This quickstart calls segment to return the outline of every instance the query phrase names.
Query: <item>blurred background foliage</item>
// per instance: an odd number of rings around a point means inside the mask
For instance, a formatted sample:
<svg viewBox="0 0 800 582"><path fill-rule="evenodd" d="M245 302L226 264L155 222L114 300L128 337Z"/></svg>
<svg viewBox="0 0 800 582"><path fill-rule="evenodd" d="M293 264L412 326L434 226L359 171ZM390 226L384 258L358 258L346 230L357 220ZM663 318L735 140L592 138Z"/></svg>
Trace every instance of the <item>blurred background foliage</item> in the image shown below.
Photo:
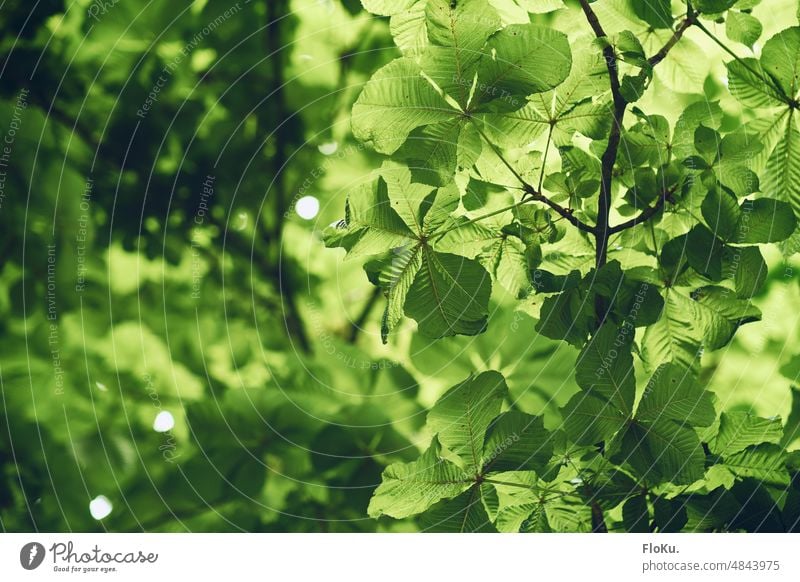
<svg viewBox="0 0 800 582"><path fill-rule="evenodd" d="M39 1L9 0L0 9L0 133L11 138L0 200L0 527L4 531L366 531L415 528L414 523L375 521L366 517L367 503L387 463L413 459L430 439L424 428L425 411L447 387L477 370L495 369L505 374L518 408L558 423L557 411L574 393L575 349L535 334L532 316L497 288L487 334L426 342L407 321L386 347L380 341L381 298L368 283L360 264L342 261L340 252L323 249L321 230L342 216L346 191L368 180L381 158L352 139L348 114L363 84L376 69L396 56L387 20L363 12L358 0ZM731 347L704 358L703 375L724 409L787 417L793 408L791 384L800 374L798 263L771 250L768 284L755 301L765 318L742 328ZM720 99L729 125L741 123L749 114L723 93L722 59L678 58L658 82L680 92L684 79L701 78L708 99ZM791 2L759 4L765 39L797 18ZM681 103L649 101L646 107L673 120L690 98ZM701 37L691 37L710 56L719 50ZM511 0L497 0L508 14L520 7Z"/></svg>

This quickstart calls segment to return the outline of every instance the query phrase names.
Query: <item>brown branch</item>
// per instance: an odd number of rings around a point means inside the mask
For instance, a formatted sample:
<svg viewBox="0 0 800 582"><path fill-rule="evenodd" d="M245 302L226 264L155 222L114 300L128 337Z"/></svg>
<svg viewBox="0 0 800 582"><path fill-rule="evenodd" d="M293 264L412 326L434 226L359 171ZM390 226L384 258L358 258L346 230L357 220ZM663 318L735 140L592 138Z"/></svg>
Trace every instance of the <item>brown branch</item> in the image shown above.
<svg viewBox="0 0 800 582"><path fill-rule="evenodd" d="M606 149L601 158L601 184L598 205L598 213L597 224L594 230L596 241L596 267L601 267L606 264L607 256L608 240L610 235L609 226L613 172L617 157L627 103L621 92L617 56L613 46L607 42L603 50L603 54L609 74L613 103L613 122ZM607 36L595 13L589 4L588 0L580 0L580 4L591 27L597 37L601 40Z"/></svg>
<svg viewBox="0 0 800 582"><path fill-rule="evenodd" d="M668 201L677 188L677 186L673 186L673 187L663 192L654 205L644 209L639 215L621 224L609 228L610 234L615 234L634 227L648 220L659 212L664 206L666 201Z"/></svg>
<svg viewBox="0 0 800 582"><path fill-rule="evenodd" d="M534 188L525 182L523 189L529 197L528 200L536 201L544 203L558 214L580 230L592 234L597 233L595 228L583 222L574 215L573 211L562 206L546 197L539 191Z"/></svg>
<svg viewBox="0 0 800 582"><path fill-rule="evenodd" d="M501 161L509 170L512 174L520 183L525 194L523 196L523 203L525 200L525 196L529 196L528 200L538 201L544 203L576 227L585 232L595 234L595 229L591 226L579 220L573 213L572 209L567 209L545 197L541 192L523 178L510 163L506 160L501 151L488 137L480 128L477 123L472 123L486 143L490 146Z"/></svg>
<svg viewBox="0 0 800 582"><path fill-rule="evenodd" d="M678 42L689 28L697 22L697 15L692 7L691 2L687 2L687 11L684 19L675 30L672 36L662 48L658 52L648 59L648 63L652 66L655 66L664 60L670 51Z"/></svg>

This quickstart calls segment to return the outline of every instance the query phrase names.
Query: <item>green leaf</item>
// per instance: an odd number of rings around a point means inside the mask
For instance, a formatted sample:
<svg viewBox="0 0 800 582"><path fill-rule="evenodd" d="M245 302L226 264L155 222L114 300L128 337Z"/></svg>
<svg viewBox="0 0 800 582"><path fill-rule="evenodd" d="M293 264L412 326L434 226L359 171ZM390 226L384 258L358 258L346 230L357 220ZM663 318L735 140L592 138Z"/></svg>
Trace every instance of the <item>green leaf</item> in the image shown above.
<svg viewBox="0 0 800 582"><path fill-rule="evenodd" d="M740 243L770 243L784 240L793 234L797 226L797 221L790 205L784 202L767 198L758 199L745 201L741 208L741 215L737 227L737 236L735 242Z"/></svg>
<svg viewBox="0 0 800 582"><path fill-rule="evenodd" d="M550 434L544 427L542 418L517 411L507 411L493 421L487 432L483 455L486 472L505 471L534 471L541 475L553 454L553 445Z"/></svg>
<svg viewBox="0 0 800 582"><path fill-rule="evenodd" d="M783 106L785 103L783 95L770 84L764 82L765 72L758 60L751 58L745 58L740 60L735 60L726 64L728 71L728 88L731 94L745 106L757 108L771 108Z"/></svg>
<svg viewBox="0 0 800 582"><path fill-rule="evenodd" d="M478 80L486 87L491 88L491 92L485 93L483 101L488 101L487 96L494 96L498 91L501 96L526 96L554 88L566 79L572 66L571 52L566 35L550 28L532 24L512 24L492 35L489 39L478 69Z"/></svg>
<svg viewBox="0 0 800 582"><path fill-rule="evenodd" d="M693 3L695 9L702 13L711 14L717 14L725 11L732 7L738 0L696 0Z"/></svg>
<svg viewBox="0 0 800 582"><path fill-rule="evenodd" d="M737 297L744 299L752 298L760 292L766 280L768 269L760 250L756 247L727 248L725 252L723 271L733 275Z"/></svg>
<svg viewBox="0 0 800 582"><path fill-rule="evenodd" d="M383 344L387 343L389 333L393 330L403 317L405 304L408 293L416 275L421 267L423 253L421 245L401 248L394 251L389 266L383 269L379 276L379 281L385 292L387 299L387 303L381 323L381 336Z"/></svg>
<svg viewBox="0 0 800 582"><path fill-rule="evenodd" d="M448 390L437 402L428 414L427 421L431 430L438 434L439 441L450 450L464 459L468 468L477 471L482 467L485 434L492 421L500 412L503 400L508 395L508 389L502 375L492 370L467 379Z"/></svg>
<svg viewBox="0 0 800 582"><path fill-rule="evenodd" d="M585 390L594 395L599 395L613 403L626 416L632 413L635 390L635 378L632 353L633 327L625 326L620 328L608 323L600 328L582 351L576 364L576 382Z"/></svg>
<svg viewBox="0 0 800 582"><path fill-rule="evenodd" d="M635 1L631 3L633 10L637 16L655 28L672 28L673 19L671 9L671 0L649 0L645 2L637 2Z"/></svg>
<svg viewBox="0 0 800 582"><path fill-rule="evenodd" d="M368 255L377 255L393 248L403 247L413 241L415 235L393 209L386 192L386 184L379 179L358 187L347 198L345 220L333 227L329 227L324 234L327 246L340 246L346 248L350 259Z"/></svg>
<svg viewBox="0 0 800 582"><path fill-rule="evenodd" d="M763 31L763 27L761 23L758 19L747 13L735 11L729 11L726 18L726 35L732 40L751 48L760 37Z"/></svg>
<svg viewBox="0 0 800 582"><path fill-rule="evenodd" d="M715 421L716 415L710 395L696 380L690 371L677 365L669 363L661 366L656 370L646 387L636 412L637 421L643 423L655 423L665 420L670 420L697 426L709 426Z"/></svg>
<svg viewBox="0 0 800 582"><path fill-rule="evenodd" d="M419 66L410 58L399 58L379 69L367 83L352 109L352 127L354 136L361 141L370 143L380 153L391 154L398 150L414 129L435 123L448 122L459 115L422 75Z"/></svg>
<svg viewBox="0 0 800 582"><path fill-rule="evenodd" d="M421 530L425 532L452 533L485 533L497 531L491 521L484 504L481 493L481 489L489 485L475 486L468 491L453 499L443 501L435 505L420 516L419 520Z"/></svg>
<svg viewBox="0 0 800 582"><path fill-rule="evenodd" d="M649 523L650 521L647 497L644 493L630 498L624 504L622 509L624 532L633 533L650 533Z"/></svg>
<svg viewBox="0 0 800 582"><path fill-rule="evenodd" d="M709 228L715 236L725 241L729 240L737 233L741 213L738 202L734 196L723 190L712 187L709 191L701 206L702 214Z"/></svg>
<svg viewBox="0 0 800 582"><path fill-rule="evenodd" d="M515 297L520 298L530 287L529 268L525 245L519 239L509 236L504 236L494 239L493 243L477 258L480 262L490 273L494 279L498 282Z"/></svg>
<svg viewBox="0 0 800 582"><path fill-rule="evenodd" d="M399 519L420 513L441 500L455 497L470 488L474 481L455 465L439 457L440 445L435 438L428 450L416 461L409 463L395 463L386 468L382 475L382 481L374 493L369 505L368 514L375 518L385 515Z"/></svg>
<svg viewBox="0 0 800 582"><path fill-rule="evenodd" d="M698 273L714 281L720 281L722 277L722 267L724 243L703 225L697 224L687 235L686 257L690 266Z"/></svg>
<svg viewBox="0 0 800 582"><path fill-rule="evenodd" d="M768 483L780 486L787 486L791 480L785 464L785 453L783 449L774 444L767 443L748 447L743 450L725 457L724 466L739 477L752 477Z"/></svg>
<svg viewBox="0 0 800 582"><path fill-rule="evenodd" d="M694 430L674 421L662 419L646 426L635 424L630 425L622 438L620 453L614 458L615 462L625 462L631 466L641 478L654 484L668 482L685 486L703 477L705 456L700 442Z"/></svg>
<svg viewBox="0 0 800 582"><path fill-rule="evenodd" d="M422 246L422 264L413 283L408 291L405 306L405 313L418 322L419 332L429 337L439 338L456 334L475 335L485 330L488 313L488 303L491 292L491 278L478 261L455 255L435 252L427 246Z"/></svg>
<svg viewBox="0 0 800 582"><path fill-rule="evenodd" d="M409 8L394 13L390 20L390 31L397 46L404 56L414 57L420 55L428 45L425 15L425 7L428 0L415 0Z"/></svg>
<svg viewBox="0 0 800 582"><path fill-rule="evenodd" d="M441 88L457 101L463 107L467 107L478 62L481 58L481 49L490 35L500 28L500 19L496 11L484 0L462 0L455 2L448 0L428 0L425 10L427 23L428 37L432 46L423 57L422 67Z"/></svg>
<svg viewBox="0 0 800 582"><path fill-rule="evenodd" d="M419 237L424 236L423 221L428 212L435 197L430 196L433 190L431 186L412 182L411 173L407 166L391 162L385 162L381 169L381 176L386 185L387 196L395 213L402 219L408 229Z"/></svg>
<svg viewBox="0 0 800 582"><path fill-rule="evenodd" d="M625 426L626 415L609 401L585 392L580 392L574 396L562 410L565 431L572 441L580 445L592 445L609 439Z"/></svg>
<svg viewBox="0 0 800 582"><path fill-rule="evenodd" d="M384 16L390 16L407 9L413 4L415 0L361 0L364 9L373 14Z"/></svg>
<svg viewBox="0 0 800 582"><path fill-rule="evenodd" d="M710 444L711 451L718 455L725 457L739 452L752 445L758 445L764 443L779 443L783 434L783 428L779 419L766 419L757 417L745 412L734 412L723 412L720 418L720 424L717 436Z"/></svg>
<svg viewBox="0 0 800 582"><path fill-rule="evenodd" d="M740 325L760 319L760 311L747 301L737 298L730 290L717 287L708 287L695 291L693 299L674 288L666 289L665 306L660 319L646 330L642 343L642 351L649 368L653 369L664 362L672 362L690 370L697 370L700 363L701 346L713 350L718 349L726 345Z"/></svg>
<svg viewBox="0 0 800 582"><path fill-rule="evenodd" d="M776 80L786 96L793 98L797 96L800 89L798 74L800 67L800 26L786 29L769 39L764 45L761 55L761 65L768 73L771 79Z"/></svg>
<svg viewBox="0 0 800 582"><path fill-rule="evenodd" d="M781 138L767 161L766 170L762 182L762 191L773 197L777 198L790 204L796 215L800 215L800 132L797 131L791 111Z"/></svg>
<svg viewBox="0 0 800 582"><path fill-rule="evenodd" d="M607 71L601 55L593 46L580 46L574 50L574 64L567 79L555 89L533 96L525 106L515 111L498 111L480 116L484 123L485 132L493 142L502 147L515 147L529 143L545 133L552 124L553 131L552 140L556 146L568 145L576 132L594 139L600 139L609 132L611 122L610 105L606 97L608 90Z"/></svg>

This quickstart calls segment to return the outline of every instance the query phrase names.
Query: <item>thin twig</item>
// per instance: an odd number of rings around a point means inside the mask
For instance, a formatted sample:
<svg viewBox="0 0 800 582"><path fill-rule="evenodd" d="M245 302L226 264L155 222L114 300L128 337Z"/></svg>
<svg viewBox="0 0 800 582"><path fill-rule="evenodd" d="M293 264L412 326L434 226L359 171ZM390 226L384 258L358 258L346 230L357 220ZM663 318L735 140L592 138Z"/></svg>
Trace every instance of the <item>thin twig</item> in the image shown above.
<svg viewBox="0 0 800 582"><path fill-rule="evenodd" d="M674 32L672 36L662 48L658 52L648 59L649 66L654 66L661 62L665 59L669 52L678 42L689 28L697 22L697 15L692 6L691 2L687 2L687 9L686 16Z"/></svg>
<svg viewBox="0 0 800 582"><path fill-rule="evenodd" d="M543 195L540 190L536 188L525 180L513 167L505 158L499 148L490 140L475 122L475 127L484 140L493 150L502 162L517 179L520 183L524 192L522 203L529 201L535 201L544 203L576 227L585 232L595 234L595 228L583 222L573 215L572 211L551 200ZM463 223L458 227L465 226L470 223ZM501 212L501 210L485 217Z"/></svg>
<svg viewBox="0 0 800 582"><path fill-rule="evenodd" d="M623 223L609 228L609 233L612 235L631 228L648 220L659 212L664 207L665 203L675 191L678 186L674 186L661 194L654 205L644 209L639 215Z"/></svg>

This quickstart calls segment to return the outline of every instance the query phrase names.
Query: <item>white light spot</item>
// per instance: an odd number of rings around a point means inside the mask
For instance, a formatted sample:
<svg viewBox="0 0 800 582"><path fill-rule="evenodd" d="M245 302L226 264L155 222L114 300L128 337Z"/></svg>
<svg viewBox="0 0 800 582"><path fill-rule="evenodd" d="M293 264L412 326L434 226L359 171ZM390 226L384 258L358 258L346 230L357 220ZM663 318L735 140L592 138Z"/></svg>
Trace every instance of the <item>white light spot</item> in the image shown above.
<svg viewBox="0 0 800 582"><path fill-rule="evenodd" d="M312 55L308 54L302 54L298 56L301 61L310 61L314 59L314 58Z"/></svg>
<svg viewBox="0 0 800 582"><path fill-rule="evenodd" d="M727 88L729 87L729 81L727 76L723 76L720 80L721 80L722 84Z"/></svg>
<svg viewBox="0 0 800 582"><path fill-rule="evenodd" d="M237 216L238 223L235 227L236 231L241 231L245 229L248 225L249 219L248 213L244 212L240 212Z"/></svg>
<svg viewBox="0 0 800 582"><path fill-rule="evenodd" d="M173 415L167 411L160 411L156 417L153 424L153 429L157 432L166 432L170 430L174 427L175 423Z"/></svg>
<svg viewBox="0 0 800 582"><path fill-rule="evenodd" d="M304 196L297 201L295 208L297 215L306 220L311 220L318 214L320 206L318 199L312 196Z"/></svg>
<svg viewBox="0 0 800 582"><path fill-rule="evenodd" d="M338 142L334 141L322 143L318 145L318 151L324 155L328 156L334 154L338 149Z"/></svg>
<svg viewBox="0 0 800 582"><path fill-rule="evenodd" d="M107 389L106 385L100 382L96 382L96 386L99 391L103 392L107 392L108 389Z"/></svg>
<svg viewBox="0 0 800 582"><path fill-rule="evenodd" d="M90 513L95 520L101 520L108 516L112 512L113 506L109 499L103 495L99 495L90 502L89 507Z"/></svg>

